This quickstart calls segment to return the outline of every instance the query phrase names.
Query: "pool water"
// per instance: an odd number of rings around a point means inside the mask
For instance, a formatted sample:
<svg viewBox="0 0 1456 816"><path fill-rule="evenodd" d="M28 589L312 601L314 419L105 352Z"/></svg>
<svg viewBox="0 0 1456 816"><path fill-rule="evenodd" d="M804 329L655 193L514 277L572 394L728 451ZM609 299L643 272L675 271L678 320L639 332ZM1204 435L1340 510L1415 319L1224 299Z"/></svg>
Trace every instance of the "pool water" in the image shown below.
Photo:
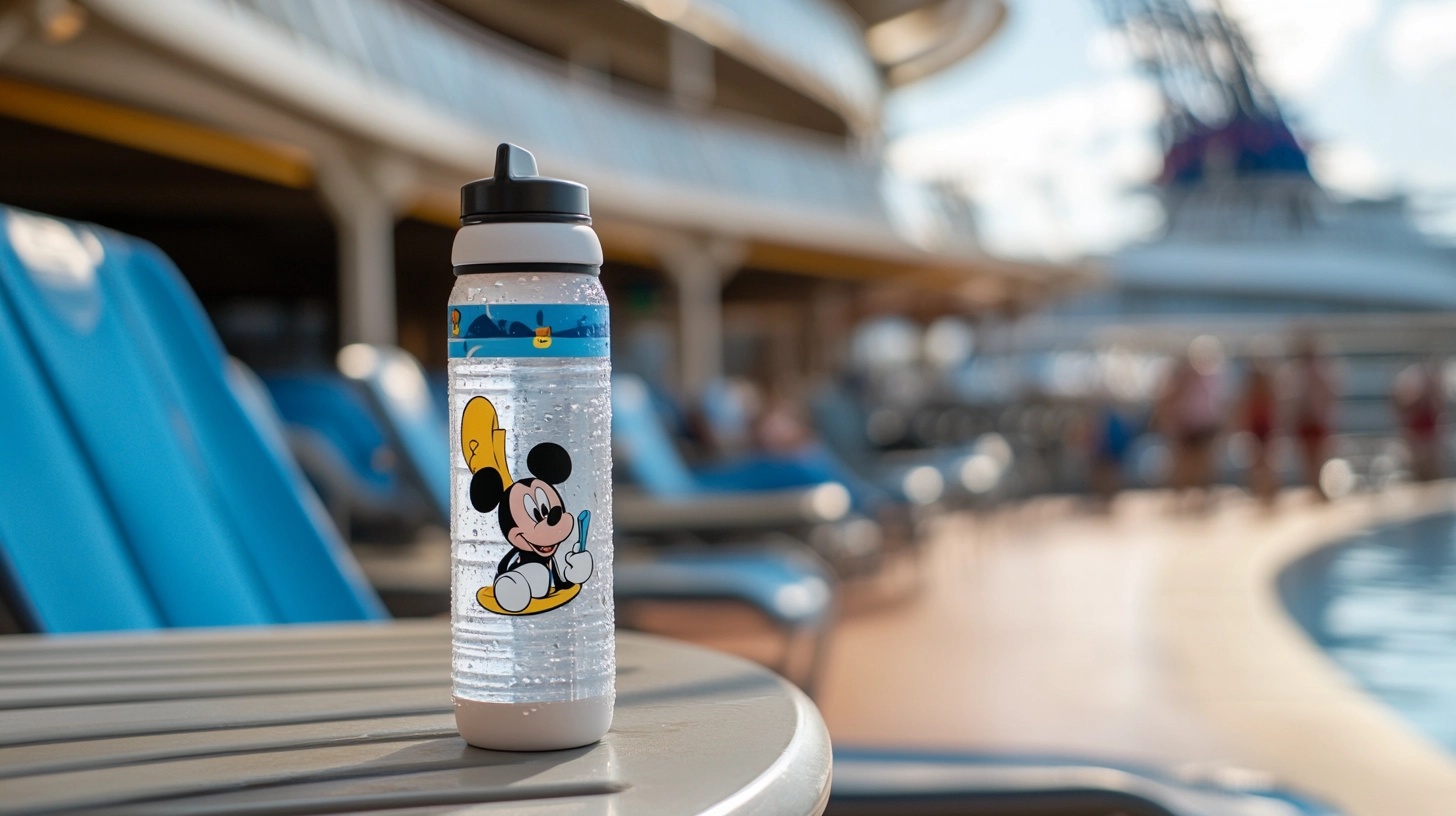
<svg viewBox="0 0 1456 816"><path fill-rule="evenodd" d="M1310 555L1292 565L1279 578L1279 589L1289 611L1331 658L1361 686L1396 710L1411 724L1456 754L1456 513L1377 528Z"/></svg>

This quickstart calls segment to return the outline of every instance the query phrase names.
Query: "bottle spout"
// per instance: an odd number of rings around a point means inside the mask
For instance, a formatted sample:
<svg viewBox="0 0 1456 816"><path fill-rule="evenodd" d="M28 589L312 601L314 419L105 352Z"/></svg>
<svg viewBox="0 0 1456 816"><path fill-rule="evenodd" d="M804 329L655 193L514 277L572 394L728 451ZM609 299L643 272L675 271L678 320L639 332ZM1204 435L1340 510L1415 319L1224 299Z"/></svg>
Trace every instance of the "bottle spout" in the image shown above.
<svg viewBox="0 0 1456 816"><path fill-rule="evenodd" d="M509 179L533 177L538 177L538 168L533 154L521 147L508 143L501 143L497 149L493 177L499 181Z"/></svg>
<svg viewBox="0 0 1456 816"><path fill-rule="evenodd" d="M586 186L574 182L539 176L535 156L526 149L510 143L500 143L496 149L494 170L491 176L469 182L461 187L461 221L466 225L491 221L528 221L590 224L588 193Z"/></svg>

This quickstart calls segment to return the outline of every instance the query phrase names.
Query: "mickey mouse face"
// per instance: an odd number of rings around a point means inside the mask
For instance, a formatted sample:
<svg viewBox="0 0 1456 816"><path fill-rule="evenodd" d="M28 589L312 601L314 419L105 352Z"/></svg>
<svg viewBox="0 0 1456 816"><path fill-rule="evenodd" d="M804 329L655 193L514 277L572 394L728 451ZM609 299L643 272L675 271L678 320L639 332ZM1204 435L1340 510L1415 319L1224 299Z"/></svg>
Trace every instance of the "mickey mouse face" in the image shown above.
<svg viewBox="0 0 1456 816"><path fill-rule="evenodd" d="M552 443L540 443L527 456L527 469L534 475L504 488L500 473L493 468L484 468L474 474L470 489L471 504L483 514L497 509L501 532L511 544L521 550L547 556L552 555L560 544L569 538L575 527L575 520L566 510L556 486L570 478L572 466L569 454L559 445Z"/></svg>
<svg viewBox="0 0 1456 816"><path fill-rule="evenodd" d="M522 551L533 551L544 556L552 555L559 544L570 538L575 526L573 517L565 512L564 503L553 485L539 479L527 479L512 485L508 492L502 510L503 516L507 509L514 527L505 532L508 542Z"/></svg>

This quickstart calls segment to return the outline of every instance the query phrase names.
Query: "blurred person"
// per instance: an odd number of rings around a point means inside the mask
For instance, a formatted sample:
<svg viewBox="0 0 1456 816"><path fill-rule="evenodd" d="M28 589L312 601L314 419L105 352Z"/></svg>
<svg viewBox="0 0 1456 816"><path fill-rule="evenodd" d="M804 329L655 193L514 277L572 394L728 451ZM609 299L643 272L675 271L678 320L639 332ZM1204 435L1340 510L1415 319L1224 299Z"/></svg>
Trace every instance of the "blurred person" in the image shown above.
<svg viewBox="0 0 1456 816"><path fill-rule="evenodd" d="M717 378L705 384L702 395L686 410L685 426L689 440L696 445L702 459L720 459L742 456L755 451L753 426L762 409L763 393L754 382L740 378Z"/></svg>
<svg viewBox="0 0 1456 816"><path fill-rule="evenodd" d="M803 401L794 399L781 388L771 388L761 403L761 407L753 423L753 438L757 449L768 453L789 454L800 452L816 443L816 436L809 426Z"/></svg>
<svg viewBox="0 0 1456 816"><path fill-rule="evenodd" d="M1393 385L1392 395L1404 438L1410 452L1412 475L1417 481L1430 481L1440 478L1442 469L1440 430L1440 418L1443 402L1439 362L1434 359L1414 364L1400 372Z"/></svg>
<svg viewBox="0 0 1456 816"><path fill-rule="evenodd" d="M1196 490L1200 493L1198 509L1207 509L1214 475L1215 444L1223 428L1222 380L1224 361L1222 346L1216 338L1205 335L1194 339L1183 359L1173 368L1158 403L1158 424L1168 441L1172 456L1171 485L1182 497Z"/></svg>
<svg viewBox="0 0 1456 816"><path fill-rule="evenodd" d="M1329 456L1329 442L1334 422L1334 412L1337 395L1334 378L1314 336L1310 334L1302 334L1295 340L1295 354L1289 376L1289 384L1292 397L1292 427L1299 452L1304 483L1311 487L1317 500L1329 500L1320 482L1321 472Z"/></svg>
<svg viewBox="0 0 1456 816"><path fill-rule="evenodd" d="M1089 457L1091 461L1090 480L1094 495L1099 499L1106 510L1110 510L1125 481L1124 476L1128 454L1137 436L1135 425L1115 398L1109 395L1103 398L1096 408L1088 436Z"/></svg>
<svg viewBox="0 0 1456 816"><path fill-rule="evenodd" d="M702 450L694 471L701 485L733 489L749 483L760 489L789 489L837 481L849 490L856 510L872 512L881 506L886 498L877 488L859 479L821 442L806 418L806 406L789 389L771 379L765 388L746 378L718 380L710 384L688 414L693 433Z"/></svg>
<svg viewBox="0 0 1456 816"><path fill-rule="evenodd" d="M1275 433L1276 395L1275 380L1267 359L1261 356L1251 359L1244 380L1240 411L1243 428L1247 433L1250 441L1248 477L1250 491L1264 506L1273 506L1278 487L1271 460L1271 448Z"/></svg>

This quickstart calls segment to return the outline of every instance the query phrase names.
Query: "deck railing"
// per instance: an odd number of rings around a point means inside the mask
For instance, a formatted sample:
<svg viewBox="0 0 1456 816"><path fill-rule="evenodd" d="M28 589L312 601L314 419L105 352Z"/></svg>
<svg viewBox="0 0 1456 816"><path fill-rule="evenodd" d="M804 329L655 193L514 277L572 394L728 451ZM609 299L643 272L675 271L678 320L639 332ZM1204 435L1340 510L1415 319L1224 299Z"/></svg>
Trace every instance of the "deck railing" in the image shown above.
<svg viewBox="0 0 1456 816"><path fill-rule="evenodd" d="M454 25L429 8L395 0L337 0L299 4L288 0L192 0L223 6L234 14L264 19L303 49L315 52L339 67L428 102L447 113L498 137L528 144L541 153L571 156L624 177L660 180L738 199L790 204L830 215L890 225L898 223L883 195L885 170L876 157L816 134L788 135L786 128L754 127L742 122L680 113L669 107L635 100L580 82L515 53L508 43L497 43L489 31ZM924 203L939 209L939 197L927 188Z"/></svg>
<svg viewBox="0 0 1456 816"><path fill-rule="evenodd" d="M881 95L881 80L867 50L860 27L839 4L822 0L681 0L682 5L696 5L717 19L720 24L729 27L761 56L822 88L834 97L835 107L853 119L871 120L876 117ZM664 5L660 0L628 0L647 9Z"/></svg>

